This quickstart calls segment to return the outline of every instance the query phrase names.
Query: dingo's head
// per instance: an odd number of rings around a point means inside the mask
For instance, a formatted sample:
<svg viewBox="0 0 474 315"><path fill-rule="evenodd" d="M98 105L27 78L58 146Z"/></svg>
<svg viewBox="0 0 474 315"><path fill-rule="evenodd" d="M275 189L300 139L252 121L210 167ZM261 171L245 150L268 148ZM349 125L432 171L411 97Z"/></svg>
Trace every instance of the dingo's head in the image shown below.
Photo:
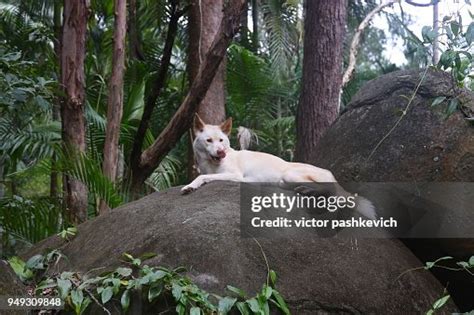
<svg viewBox="0 0 474 315"><path fill-rule="evenodd" d="M196 154L203 158L207 159L214 164L218 164L225 158L226 154L230 147L230 144L228 136L230 134L232 127L232 118L228 118L226 121L219 125L211 125L205 124L197 114L196 114L194 118L193 128L195 136L193 147Z"/></svg>

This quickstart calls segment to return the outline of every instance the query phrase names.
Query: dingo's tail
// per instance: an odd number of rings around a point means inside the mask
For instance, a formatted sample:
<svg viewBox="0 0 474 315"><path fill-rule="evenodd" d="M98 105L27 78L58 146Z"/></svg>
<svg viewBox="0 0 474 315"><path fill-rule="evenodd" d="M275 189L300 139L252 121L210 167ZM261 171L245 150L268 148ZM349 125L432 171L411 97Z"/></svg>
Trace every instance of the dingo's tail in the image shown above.
<svg viewBox="0 0 474 315"><path fill-rule="evenodd" d="M367 199L366 198L361 196L357 196L356 200L357 208L356 206L356 211L368 218L371 219L377 219L377 216L375 207L372 202Z"/></svg>

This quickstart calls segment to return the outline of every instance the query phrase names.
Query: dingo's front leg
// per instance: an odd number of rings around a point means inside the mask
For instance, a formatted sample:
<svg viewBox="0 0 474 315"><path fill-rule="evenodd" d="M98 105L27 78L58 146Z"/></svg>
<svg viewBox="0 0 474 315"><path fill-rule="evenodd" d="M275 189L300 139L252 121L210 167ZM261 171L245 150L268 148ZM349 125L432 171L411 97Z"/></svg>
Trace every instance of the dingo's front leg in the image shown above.
<svg viewBox="0 0 474 315"><path fill-rule="evenodd" d="M182 188L181 191L182 194L187 194L197 189L203 185L209 182L217 180L241 182L243 179L242 175L234 173L222 173L220 174L209 174L201 175L199 176L188 185Z"/></svg>

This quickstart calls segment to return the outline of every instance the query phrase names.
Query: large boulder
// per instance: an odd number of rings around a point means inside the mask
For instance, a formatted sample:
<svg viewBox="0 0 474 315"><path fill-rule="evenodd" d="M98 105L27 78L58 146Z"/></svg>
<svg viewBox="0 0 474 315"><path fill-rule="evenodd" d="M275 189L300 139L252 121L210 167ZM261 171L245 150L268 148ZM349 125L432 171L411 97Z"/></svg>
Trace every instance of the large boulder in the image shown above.
<svg viewBox="0 0 474 315"><path fill-rule="evenodd" d="M317 166L330 169L339 181L382 182L474 182L474 127L471 120L474 115L474 94L467 90L456 88L451 76L444 72L430 69L422 80L424 70L399 71L381 76L365 84L355 96L342 114L325 134L318 145L318 155L311 160ZM474 252L474 239L432 239L430 240L405 240L405 244L409 246L422 261L430 261L443 256L451 255L460 260L468 259ZM471 297L474 284L472 278L461 272L454 272L438 269L434 272L454 297L457 304L466 311L474 308L474 301ZM448 102L432 107L433 99L444 95L448 100L456 96L462 106L447 118L445 114ZM421 79L421 84L411 104L407 105ZM400 120L401 115L406 109L406 115Z"/></svg>
<svg viewBox="0 0 474 315"><path fill-rule="evenodd" d="M331 170L339 181L428 181L474 181L474 127L466 118L474 116L474 94L465 90L453 91L454 84L450 74L430 69L422 81L424 70L397 71L379 77L365 84L353 98L347 108L320 140L317 153L313 160L314 164ZM447 118L444 112L447 105L443 103L433 108L432 103L436 97L443 96L450 98L457 94L462 108ZM421 79L422 82L413 100L407 110L407 105ZM391 132L405 109L406 114Z"/></svg>
<svg viewBox="0 0 474 315"><path fill-rule="evenodd" d="M23 296L27 296L27 292L26 288L15 274L6 261L0 259L0 296L4 296L11 297L15 296L19 297ZM27 311L17 310L9 310L8 309L8 314L15 315L22 315L28 313ZM7 310L3 310L6 312Z"/></svg>
<svg viewBox="0 0 474 315"><path fill-rule="evenodd" d="M154 252L159 255L146 263L150 265L185 266L189 269L189 276L202 287L214 293L224 293L226 285L230 284L252 293L260 289L266 278L267 268L263 254L268 258L268 265L278 273L277 286L286 299L294 314L338 313L361 314L369 313L398 314L418 314L426 312L443 291L442 287L428 271L420 270L406 273L403 277L398 278L403 272L423 264L397 239L360 239L354 240L338 238L264 238L256 239L241 237L239 226L240 210L239 183L213 182L186 196L180 194L179 187L150 195L140 200L125 205L79 226L77 236L68 243L55 236L45 240L23 255L24 259L49 248L59 248L68 258L67 266L61 266L62 270L86 271L93 268L117 266L124 251L136 256L148 252ZM452 311L454 306L450 305L444 310Z"/></svg>

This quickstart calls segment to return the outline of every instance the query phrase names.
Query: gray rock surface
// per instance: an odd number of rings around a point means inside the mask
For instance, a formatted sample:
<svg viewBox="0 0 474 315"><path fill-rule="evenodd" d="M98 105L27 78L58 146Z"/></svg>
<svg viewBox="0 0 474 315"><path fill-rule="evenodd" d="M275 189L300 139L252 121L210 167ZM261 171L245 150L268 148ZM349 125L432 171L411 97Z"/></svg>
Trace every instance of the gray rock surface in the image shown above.
<svg viewBox="0 0 474 315"><path fill-rule="evenodd" d="M465 90L459 91L462 108L446 119L443 113L447 106L446 101L435 108L431 107L433 100L439 96L451 97L456 94L453 90L453 82L447 73L432 70L428 72L406 114L391 134L388 133L400 117L420 80L423 70L393 72L379 77L365 84L355 96L345 111L325 134L318 145L318 156L314 156L314 164L331 170L339 181L474 181L474 126L465 119L474 115L474 94ZM378 143L387 135L386 139L377 147Z"/></svg>
<svg viewBox="0 0 474 315"><path fill-rule="evenodd" d="M424 70L410 70L393 72L379 77L365 84L353 98L345 111L325 134L318 145L318 155L314 157L313 164L331 170L339 181L382 182L451 182L474 182L474 123L465 119L474 117L474 94L468 90L454 89L451 76L445 72L429 70L406 114L395 129L389 134L390 130L396 123L420 81ZM430 261L443 256L454 256L459 260L469 259L474 253L474 239L469 239L404 240L422 261ZM466 274L440 270L433 270L438 278L448 287L456 302L465 311L474 309L472 291L474 287L474 280ZM462 107L446 120L444 113L448 105L446 101L434 108L430 106L434 99L440 96L445 96L449 99L457 95ZM384 142L378 145L385 136Z"/></svg>
<svg viewBox="0 0 474 315"><path fill-rule="evenodd" d="M0 296L26 296L26 288L15 274L6 261L0 260ZM0 310L0 314L7 314L16 315L23 315L28 312L19 310Z"/></svg>
<svg viewBox="0 0 474 315"><path fill-rule="evenodd" d="M156 252L158 256L148 261L149 265L186 266L190 276L205 289L222 294L228 284L241 288L250 293L260 289L266 278L267 267L260 248L255 239L241 237L239 227L239 183L213 182L189 195L181 196L178 187L154 194L116 209L111 212L80 225L77 236L67 244L56 236L45 240L23 255L25 258L49 248L59 248L69 259L68 265L61 266L61 270L76 270L85 271L93 268L117 266L124 251L136 256L148 252ZM424 270L409 273L398 279L400 274L411 268L420 266L421 262L400 242L394 239L362 239L354 240L335 238L307 238L293 239L258 239L270 265L278 274L277 287L286 298L294 314L344 313L351 314L420 314L426 312L435 300L441 296L443 288L431 274ZM451 304L445 310L455 310Z"/></svg>

